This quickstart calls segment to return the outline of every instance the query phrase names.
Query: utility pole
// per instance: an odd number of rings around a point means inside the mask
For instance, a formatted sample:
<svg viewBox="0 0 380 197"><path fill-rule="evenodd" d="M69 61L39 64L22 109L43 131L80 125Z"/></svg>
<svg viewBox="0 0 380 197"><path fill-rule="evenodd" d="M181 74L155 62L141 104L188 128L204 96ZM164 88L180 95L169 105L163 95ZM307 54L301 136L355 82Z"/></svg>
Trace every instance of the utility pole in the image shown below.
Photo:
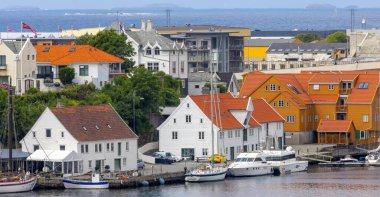
<svg viewBox="0 0 380 197"><path fill-rule="evenodd" d="M9 153L8 164L8 170L9 172L13 172L13 157L12 153L13 143L13 134L14 130L13 115L13 99L12 86L11 77L9 77L8 94L8 149Z"/></svg>
<svg viewBox="0 0 380 197"><path fill-rule="evenodd" d="M166 17L167 27L170 27L171 19L171 11L172 10L168 9L166 11Z"/></svg>

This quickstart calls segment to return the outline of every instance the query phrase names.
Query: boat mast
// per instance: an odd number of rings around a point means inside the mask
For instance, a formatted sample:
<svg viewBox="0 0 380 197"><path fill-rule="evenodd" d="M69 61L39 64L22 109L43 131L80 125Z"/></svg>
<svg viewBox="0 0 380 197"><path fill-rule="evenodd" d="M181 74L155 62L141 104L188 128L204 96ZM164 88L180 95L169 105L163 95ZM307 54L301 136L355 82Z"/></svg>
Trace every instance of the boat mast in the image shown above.
<svg viewBox="0 0 380 197"><path fill-rule="evenodd" d="M213 104L214 100L213 82L214 77L213 74L213 64L211 64L211 76L210 89L211 105L211 125L212 141L212 167L214 167L214 130L213 132L214 128L213 129L214 122L213 124L214 118L214 111L213 113L214 108Z"/></svg>
<svg viewBox="0 0 380 197"><path fill-rule="evenodd" d="M12 84L11 77L9 77L8 94L8 149L9 153L8 164L8 170L9 172L13 172L13 159L12 155L13 139L14 126L13 119L13 105L12 88Z"/></svg>

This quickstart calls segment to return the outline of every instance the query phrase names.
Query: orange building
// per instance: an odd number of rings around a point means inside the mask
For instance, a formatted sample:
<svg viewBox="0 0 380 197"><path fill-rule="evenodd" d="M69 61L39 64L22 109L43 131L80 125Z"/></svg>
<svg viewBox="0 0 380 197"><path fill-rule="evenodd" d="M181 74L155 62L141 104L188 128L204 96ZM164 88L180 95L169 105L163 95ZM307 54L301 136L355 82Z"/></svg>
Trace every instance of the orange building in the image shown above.
<svg viewBox="0 0 380 197"><path fill-rule="evenodd" d="M377 144L378 140L379 122L379 71L348 71L340 72L318 71L305 71L298 74L266 74L259 72L253 72L245 74L239 94L240 97L265 98L269 104L281 114L286 121L284 125L285 137L286 144L326 143L361 144ZM336 130L333 126L341 123L347 125L348 128Z"/></svg>

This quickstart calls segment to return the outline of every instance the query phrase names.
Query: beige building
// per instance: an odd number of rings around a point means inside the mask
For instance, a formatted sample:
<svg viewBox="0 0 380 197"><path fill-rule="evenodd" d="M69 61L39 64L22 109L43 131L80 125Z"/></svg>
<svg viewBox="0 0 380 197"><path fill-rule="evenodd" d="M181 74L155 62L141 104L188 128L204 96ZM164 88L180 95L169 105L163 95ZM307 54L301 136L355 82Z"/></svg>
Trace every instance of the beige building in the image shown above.
<svg viewBox="0 0 380 197"><path fill-rule="evenodd" d="M36 63L36 51L29 39L22 41L6 41L0 40L0 83L9 83L9 76L12 80L12 84L15 88L16 94L23 94L27 90L32 87L36 87L37 83L35 79L36 72L37 68Z"/></svg>

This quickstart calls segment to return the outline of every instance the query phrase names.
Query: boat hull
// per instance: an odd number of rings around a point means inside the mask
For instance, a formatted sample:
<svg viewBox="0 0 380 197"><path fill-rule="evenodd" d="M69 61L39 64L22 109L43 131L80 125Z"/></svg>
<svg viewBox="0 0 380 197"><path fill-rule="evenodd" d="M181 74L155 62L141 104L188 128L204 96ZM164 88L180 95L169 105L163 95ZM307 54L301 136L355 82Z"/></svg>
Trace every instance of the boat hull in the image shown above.
<svg viewBox="0 0 380 197"><path fill-rule="evenodd" d="M226 175L227 171L223 171L223 172L208 174L190 174L186 175L185 180L185 181L190 182L205 182L220 181L224 180Z"/></svg>
<svg viewBox="0 0 380 197"><path fill-rule="evenodd" d="M65 189L105 189L109 188L109 182L103 181L98 182L82 181L69 180L65 180L63 181Z"/></svg>
<svg viewBox="0 0 380 197"><path fill-rule="evenodd" d="M273 168L269 166L262 167L258 167L252 166L254 167L250 167L246 166L248 167L237 167L229 168L230 175L233 176L237 177L250 176L257 176L268 175L273 174Z"/></svg>
<svg viewBox="0 0 380 197"><path fill-rule="evenodd" d="M27 192L33 190L34 187L37 181L37 176L26 181L8 182L4 183L0 183L0 194L6 193L10 193Z"/></svg>
<svg viewBox="0 0 380 197"><path fill-rule="evenodd" d="M293 162L287 163L288 162L281 163L277 163L273 164L273 167L278 169L281 174L285 174L297 172L307 171L308 167L308 162L306 161L301 161L297 162Z"/></svg>

